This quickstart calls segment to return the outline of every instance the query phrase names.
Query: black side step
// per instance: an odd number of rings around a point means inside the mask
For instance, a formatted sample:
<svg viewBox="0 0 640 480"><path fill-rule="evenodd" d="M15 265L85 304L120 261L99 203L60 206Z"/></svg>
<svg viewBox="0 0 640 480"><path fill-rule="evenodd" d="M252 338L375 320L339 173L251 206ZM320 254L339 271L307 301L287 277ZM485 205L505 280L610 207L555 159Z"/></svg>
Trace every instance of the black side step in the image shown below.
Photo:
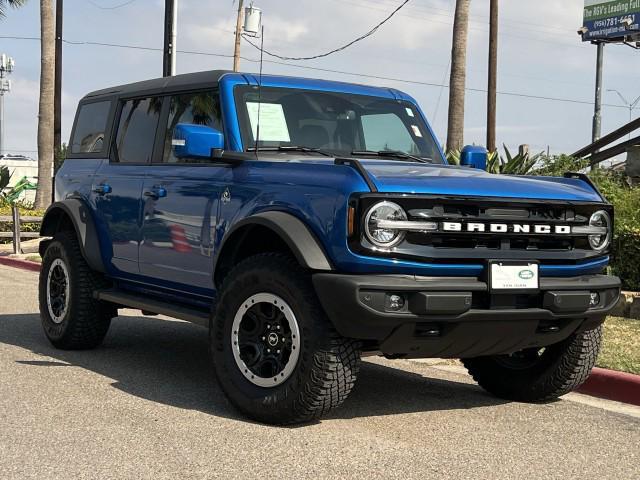
<svg viewBox="0 0 640 480"><path fill-rule="evenodd" d="M97 291L94 295L96 299L121 305L127 307L164 315L187 321L205 327L209 327L209 313L204 311L188 307L165 302L144 296L113 289Z"/></svg>

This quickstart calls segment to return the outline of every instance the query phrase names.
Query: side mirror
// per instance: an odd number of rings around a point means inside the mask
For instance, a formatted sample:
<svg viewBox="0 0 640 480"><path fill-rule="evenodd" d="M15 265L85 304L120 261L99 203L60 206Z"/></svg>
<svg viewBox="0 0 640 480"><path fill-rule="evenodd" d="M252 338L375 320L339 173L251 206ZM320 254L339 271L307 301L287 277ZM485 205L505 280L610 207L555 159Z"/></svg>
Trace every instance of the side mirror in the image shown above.
<svg viewBox="0 0 640 480"><path fill-rule="evenodd" d="M486 170L487 166L488 158L488 154L487 150L483 147L475 146L465 146L461 153L460 163L462 166L466 166L477 169Z"/></svg>
<svg viewBox="0 0 640 480"><path fill-rule="evenodd" d="M176 125L172 141L172 145L176 158L196 157L197 158L212 158L212 150L220 150L224 149L224 136L222 132L208 126L182 123Z"/></svg>

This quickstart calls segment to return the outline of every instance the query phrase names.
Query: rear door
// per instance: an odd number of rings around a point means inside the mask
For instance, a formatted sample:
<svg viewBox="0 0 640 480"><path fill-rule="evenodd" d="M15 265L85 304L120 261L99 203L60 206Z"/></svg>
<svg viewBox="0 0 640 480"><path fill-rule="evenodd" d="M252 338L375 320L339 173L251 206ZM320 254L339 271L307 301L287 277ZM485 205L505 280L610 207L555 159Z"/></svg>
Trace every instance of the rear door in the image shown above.
<svg viewBox="0 0 640 480"><path fill-rule="evenodd" d="M140 250L140 272L149 277L148 281L172 288L188 288L189 292L209 296L213 291L213 254L219 202L222 189L222 178L229 166L206 159L179 159L175 157L172 144L174 129L178 123L188 123L208 126L223 131L218 91L210 90L176 93L165 98L165 107L157 142L163 153L158 161L149 166L143 190L143 216L142 239Z"/></svg>
<svg viewBox="0 0 640 480"><path fill-rule="evenodd" d="M127 99L120 101L119 115L116 119L116 128L110 161L104 162L97 171L92 188L92 193L99 219L109 233L112 256L111 262L117 273L139 274L139 248L141 240L142 214L142 190L147 169L153 158L155 141L162 105L162 97L142 97L144 98Z"/></svg>

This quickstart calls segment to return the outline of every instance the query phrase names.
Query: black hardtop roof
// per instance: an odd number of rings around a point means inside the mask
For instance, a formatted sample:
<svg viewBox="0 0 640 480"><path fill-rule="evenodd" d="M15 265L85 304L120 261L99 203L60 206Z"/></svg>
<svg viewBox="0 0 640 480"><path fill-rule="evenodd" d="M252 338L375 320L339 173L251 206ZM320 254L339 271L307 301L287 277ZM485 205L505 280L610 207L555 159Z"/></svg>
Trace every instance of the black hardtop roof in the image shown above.
<svg viewBox="0 0 640 480"><path fill-rule="evenodd" d="M220 78L225 74L233 72L225 70L207 71L184 74L168 77L164 77L116 86L92 92L86 95L83 100L93 100L100 97L125 96L134 96L157 92L165 90L196 88L208 86L216 86Z"/></svg>

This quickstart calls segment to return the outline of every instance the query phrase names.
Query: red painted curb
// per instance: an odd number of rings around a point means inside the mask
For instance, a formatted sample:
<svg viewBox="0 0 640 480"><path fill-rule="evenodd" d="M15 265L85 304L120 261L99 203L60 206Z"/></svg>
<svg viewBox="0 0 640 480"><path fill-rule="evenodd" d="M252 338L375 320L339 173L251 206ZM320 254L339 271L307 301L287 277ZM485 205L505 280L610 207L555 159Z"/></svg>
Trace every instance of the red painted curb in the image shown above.
<svg viewBox="0 0 640 480"><path fill-rule="evenodd" d="M587 380L578 390L578 392L592 396L616 401L640 406L640 375L636 375L599 368L594 368L591 375Z"/></svg>
<svg viewBox="0 0 640 480"><path fill-rule="evenodd" d="M0 256L0 265L3 265L26 270L37 272L41 271L41 264L39 263L25 260L3 256Z"/></svg>

